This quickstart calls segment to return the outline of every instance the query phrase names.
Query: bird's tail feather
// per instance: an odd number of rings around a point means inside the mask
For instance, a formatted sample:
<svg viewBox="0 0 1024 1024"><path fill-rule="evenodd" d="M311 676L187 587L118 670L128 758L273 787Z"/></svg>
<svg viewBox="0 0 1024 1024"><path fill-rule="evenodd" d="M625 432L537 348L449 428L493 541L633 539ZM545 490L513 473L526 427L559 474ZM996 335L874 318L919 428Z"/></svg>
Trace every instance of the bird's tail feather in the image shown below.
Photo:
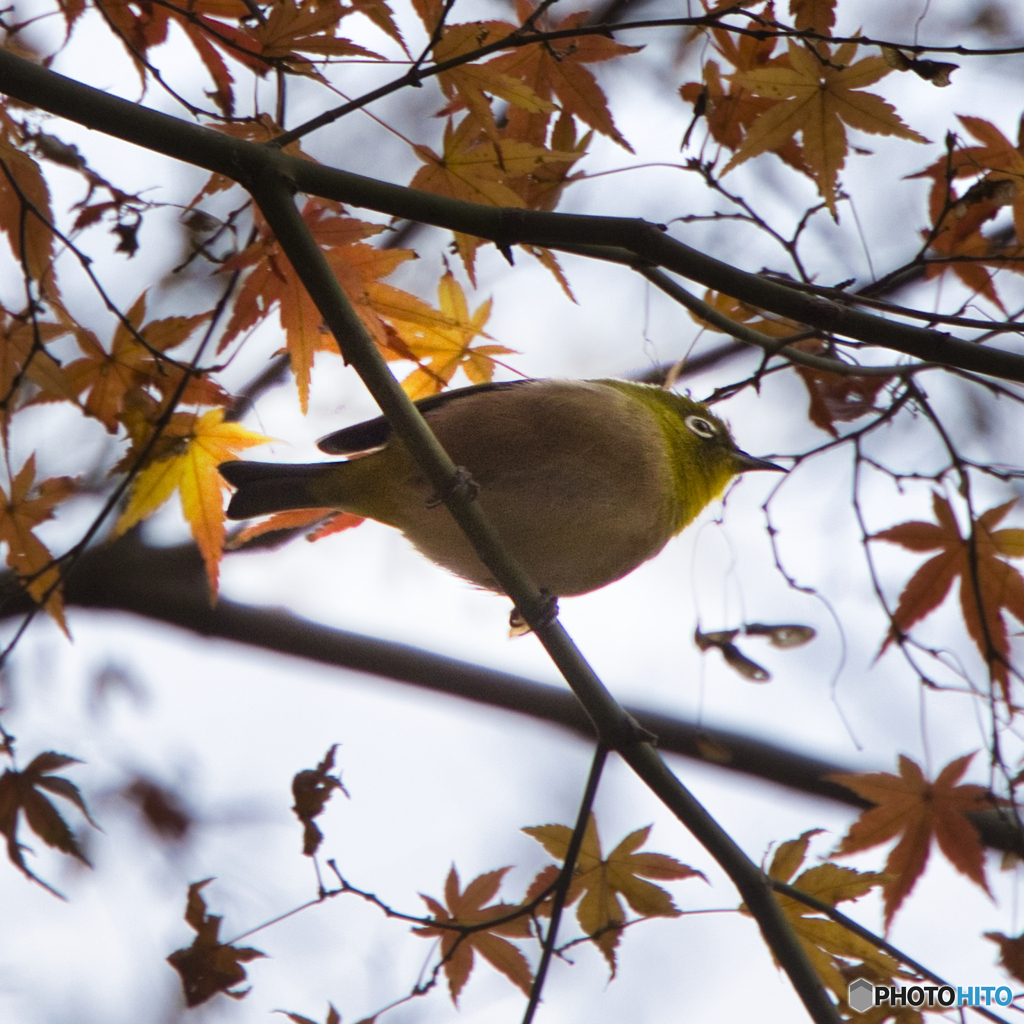
<svg viewBox="0 0 1024 1024"><path fill-rule="evenodd" d="M324 507L323 497L317 497L309 485L322 477L326 469L334 468L331 464L315 465L295 465L266 463L251 461L229 461L217 467L222 476L237 489L230 502L227 512L228 519L239 520L289 510Z"/></svg>

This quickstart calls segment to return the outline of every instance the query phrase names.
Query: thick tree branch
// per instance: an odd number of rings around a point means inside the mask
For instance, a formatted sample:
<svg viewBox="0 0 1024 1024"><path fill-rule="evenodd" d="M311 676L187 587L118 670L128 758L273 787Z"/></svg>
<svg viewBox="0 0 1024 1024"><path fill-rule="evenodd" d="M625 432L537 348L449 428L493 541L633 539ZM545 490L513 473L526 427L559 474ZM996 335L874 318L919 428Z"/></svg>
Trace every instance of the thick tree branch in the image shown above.
<svg viewBox="0 0 1024 1024"><path fill-rule="evenodd" d="M92 548L79 558L65 585L67 606L127 613L185 629L200 636L222 639L340 669L361 672L522 715L566 729L588 740L593 738L593 727L577 700L567 690L406 645L313 623L280 608L259 608L224 600L210 606L203 563L193 543L167 548L148 548L134 531L113 544ZM831 774L857 769L803 755L760 739L628 705L624 708L645 729L657 737L658 750L764 781L801 793L861 809L870 803L828 779ZM973 818L987 847L1024 854L1024 841L1016 827L992 811ZM34 605L12 572L0 573L0 621L22 615ZM229 557L252 557L242 552Z"/></svg>

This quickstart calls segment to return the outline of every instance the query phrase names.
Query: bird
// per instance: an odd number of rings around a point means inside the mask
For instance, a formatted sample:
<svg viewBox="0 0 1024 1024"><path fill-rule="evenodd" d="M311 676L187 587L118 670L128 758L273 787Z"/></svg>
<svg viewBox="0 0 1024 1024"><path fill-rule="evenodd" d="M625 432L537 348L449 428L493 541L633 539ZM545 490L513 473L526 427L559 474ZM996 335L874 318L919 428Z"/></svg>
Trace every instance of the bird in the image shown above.
<svg viewBox="0 0 1024 1024"><path fill-rule="evenodd" d="M582 380L524 379L470 386L421 399L415 404L455 464L469 474L482 509L511 553L537 585L555 598L590 593L624 576L655 555L725 489L735 475L752 470L785 471L780 466L740 450L727 427L705 404L655 385L615 379ZM230 460L218 466L221 474L235 489L226 514L233 521L296 509L327 508L349 512L397 528L428 558L482 589L502 592L385 418L381 417L330 433L317 443L323 453L348 456L347 460L299 465Z"/></svg>

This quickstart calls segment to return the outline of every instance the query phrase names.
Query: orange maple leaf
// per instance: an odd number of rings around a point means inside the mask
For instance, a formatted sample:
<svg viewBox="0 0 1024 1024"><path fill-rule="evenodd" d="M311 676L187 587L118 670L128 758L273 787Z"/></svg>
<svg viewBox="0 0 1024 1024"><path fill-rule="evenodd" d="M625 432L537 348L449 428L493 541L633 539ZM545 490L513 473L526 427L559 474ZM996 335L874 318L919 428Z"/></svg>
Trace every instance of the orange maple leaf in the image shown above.
<svg viewBox="0 0 1024 1024"><path fill-rule="evenodd" d="M445 128L442 155L425 146L416 144L413 149L425 165L419 169L410 183L410 187L489 206L524 208L526 202L516 187L519 178L533 176L547 163L570 165L580 158L576 151L563 152L504 136L495 139L476 115L468 114L455 128L450 119ZM455 231L456 248L474 285L474 255L483 240Z"/></svg>
<svg viewBox="0 0 1024 1024"><path fill-rule="evenodd" d="M75 489L75 481L67 477L54 477L35 485L35 456L33 452L11 482L9 495L0 488L0 541L7 545L6 563L19 577L34 600L42 605L64 632L68 634L61 591L61 573L49 550L34 533L34 527L52 518L55 506L65 500Z"/></svg>
<svg viewBox="0 0 1024 1024"><path fill-rule="evenodd" d="M675 917L680 915L669 892L645 879L670 880L705 876L665 854L634 852L647 841L652 825L636 830L624 838L607 857L603 859L595 816L591 813L577 860L575 872L567 894L566 905L570 905L582 895L576 918L586 934L591 937L607 960L613 977L616 970L616 950L626 918L620 895L641 918L660 916ZM555 858L564 861L574 831L567 826L551 824L521 830L534 838ZM536 897L558 874L553 867L540 872L527 893L527 901ZM536 913L550 912L549 904L543 904Z"/></svg>
<svg viewBox="0 0 1024 1024"><path fill-rule="evenodd" d="M557 99L563 114L573 115L630 152L632 148L616 127L604 93L593 74L585 65L608 61L640 51L643 47L624 45L609 37L597 35L582 35L576 38L569 38L517 49L500 55L483 66L501 72L529 85L532 93L545 101ZM510 134L527 141L543 144L549 112L533 112L521 104L508 115ZM584 25L591 14L582 11L571 14L556 24L543 17L537 26L544 31L561 31ZM519 0L516 13L524 20L533 13L535 5Z"/></svg>
<svg viewBox="0 0 1024 1024"><path fill-rule="evenodd" d="M894 543L914 552L940 551L916 571L904 588L893 616L893 625L881 648L880 653L943 602L954 581L959 580L961 610L967 630L986 662L991 676L1008 697L1009 685L1009 644L1003 609L1024 623L1024 578L1004 558L1024 558L1024 529L993 530L1017 501L1013 500L983 512L974 523L973 540L962 537L950 504L941 494L934 492L932 502L937 523L914 521L903 523L873 535L872 539Z"/></svg>
<svg viewBox="0 0 1024 1024"><path fill-rule="evenodd" d="M224 263L223 271L252 268L236 299L235 308L227 326L220 349L263 320L276 303L303 411L308 409L310 376L315 354L320 351L339 352L336 342L323 324L322 316L268 227L261 220L258 237L251 245ZM414 251L402 249L376 249L361 241L383 231L384 227L344 216L341 205L328 200L310 199L303 208L303 218L368 331L381 349L387 352L399 339L375 311L372 287L378 279L389 275L403 262L415 257ZM408 358L405 350L391 358Z"/></svg>
<svg viewBox="0 0 1024 1024"><path fill-rule="evenodd" d="M951 269L966 285L987 298L1005 313L1005 309L996 291L989 266L1024 272L1024 203L1024 188L1021 184L1024 173L1024 129L1016 147L989 121L976 117L960 116L961 123L983 144L979 146L960 146L911 178L926 177L932 179L929 201L929 212L934 228L923 233L934 256L928 261L926 274L930 279ZM1003 206L1011 206L1016 230L1016 244L1004 244L981 233L981 227L996 216ZM951 179L969 177L978 179L961 196L951 190Z"/></svg>
<svg viewBox="0 0 1024 1024"><path fill-rule="evenodd" d="M683 101L702 107L709 134L714 140L734 151L740 148L751 125L762 113L774 105L774 100L756 95L737 80L730 80L727 88L716 60L706 60L702 69L703 83L689 82L679 88ZM789 68L788 54L773 55L779 38L770 34L760 39L750 35L736 36L720 28L712 28L713 48L739 72L777 66ZM812 174L795 139L791 138L771 151L803 174ZM765 6L763 17L769 22L774 21L774 5L770 3Z"/></svg>
<svg viewBox="0 0 1024 1024"><path fill-rule="evenodd" d="M233 458L244 449L267 442L271 439L247 430L236 423L225 423L223 409L215 409L192 418L190 433L179 442L179 452L152 462L139 473L133 483L128 504L115 525L114 536L119 536L136 524L150 516L171 497L175 490L179 491L183 513L204 559L212 601L216 598L219 567L224 537L223 493L229 487L217 471L218 464Z"/></svg>
<svg viewBox="0 0 1024 1024"><path fill-rule="evenodd" d="M528 963L520 950L501 936L524 938L531 934L529 916L524 913L488 927L478 927L509 916L517 911L517 905L498 903L485 906L496 894L504 876L510 868L503 868L480 875L468 884L464 892L460 890L459 876L453 865L445 883L445 907L430 897L421 895L433 915L433 919L441 925L470 927L477 930L464 932L455 927L428 926L412 929L417 935L440 938L441 955L453 1002L457 1004L457 999L473 968L476 951L529 996L533 975Z"/></svg>
<svg viewBox="0 0 1024 1024"><path fill-rule="evenodd" d="M319 508L288 511L275 514L261 521L246 525L226 541L224 550L234 550L245 546L258 538L275 533L290 534L312 527L306 535L306 539L311 542L359 525L364 521L363 517L329 508ZM268 546L275 547L272 539Z"/></svg>
<svg viewBox="0 0 1024 1024"><path fill-rule="evenodd" d="M882 78L892 70L882 57L867 57L851 65L858 45L845 42L833 54L827 44L819 43L820 52L789 42L789 67L779 65L735 73L731 79L760 96L777 101L751 124L743 143L723 170L723 174L743 162L764 152L778 150L799 131L802 137L802 155L812 171L822 197L835 218L839 170L844 166L848 147L844 123L855 129L875 134L893 135L917 142L929 141L904 124L891 105L877 95L858 91Z"/></svg>
<svg viewBox="0 0 1024 1024"><path fill-rule="evenodd" d="M146 310L146 292L139 297L116 328L109 353L92 331L74 324L72 330L84 356L64 367L64 376L75 395L85 394L83 410L103 423L110 433L116 432L128 409L139 404L140 392L150 396L153 390L165 398L176 390L186 370L172 359L161 357L163 353L185 342L200 325L209 320L209 313L186 317L171 317L143 324ZM231 400L220 387L199 374L190 378L179 400L186 404L226 404Z"/></svg>
<svg viewBox="0 0 1024 1024"><path fill-rule="evenodd" d="M990 895L984 871L984 853L975 828L964 814L991 808L995 800L985 787L973 784L956 785L975 755L971 754L955 759L943 768L934 782L929 782L916 762L902 755L899 759L899 776L888 773L836 773L828 777L877 805L866 810L851 826L836 851L842 855L855 853L889 841L899 835L901 840L890 850L884 872L892 877L883 884L886 928L923 871L934 839L940 850L958 871L968 877Z"/></svg>

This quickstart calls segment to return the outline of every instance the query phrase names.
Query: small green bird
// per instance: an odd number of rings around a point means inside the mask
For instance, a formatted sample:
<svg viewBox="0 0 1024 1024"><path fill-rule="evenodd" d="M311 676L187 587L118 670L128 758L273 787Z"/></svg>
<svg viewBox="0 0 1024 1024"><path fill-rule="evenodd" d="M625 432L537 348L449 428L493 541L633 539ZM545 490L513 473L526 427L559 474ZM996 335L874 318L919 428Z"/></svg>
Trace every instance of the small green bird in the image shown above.
<svg viewBox="0 0 1024 1024"><path fill-rule="evenodd" d="M656 554L722 492L735 474L750 470L782 470L779 466L740 451L725 424L703 404L652 385L608 379L595 381L531 380L468 387L418 401L418 408L456 465L466 469L479 488L477 501L507 546L533 580L556 597L584 594L619 579ZM221 464L220 473L237 489L227 511L229 519L242 519L288 510L323 507L347 511L398 528L428 558L480 587L500 590L446 509L436 502L432 487L383 417L328 434L318 445L326 454L359 456L342 462L295 465L237 461Z"/></svg>

